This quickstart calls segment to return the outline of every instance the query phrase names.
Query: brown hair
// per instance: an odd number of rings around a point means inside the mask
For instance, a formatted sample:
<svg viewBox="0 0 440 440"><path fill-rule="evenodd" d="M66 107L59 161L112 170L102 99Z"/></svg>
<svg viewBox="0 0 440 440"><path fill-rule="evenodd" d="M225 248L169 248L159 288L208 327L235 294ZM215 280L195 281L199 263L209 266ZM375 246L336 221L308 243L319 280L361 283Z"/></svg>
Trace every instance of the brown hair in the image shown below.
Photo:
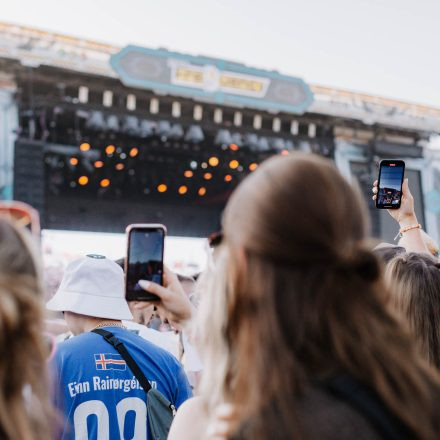
<svg viewBox="0 0 440 440"><path fill-rule="evenodd" d="M224 239L216 263L216 269L207 286L208 294L202 296L200 324L205 330L203 337L205 370L200 389L210 408L222 401L232 402L238 409L236 422L238 429L245 427L243 438L266 439L282 431L288 437L301 434L300 422L295 411L295 401L312 380L342 371L374 389L389 408L421 439L438 438L432 393L433 385L438 386L435 376L417 355L408 336L385 306L387 294L382 284L376 259L365 243L368 215L360 196L339 173L331 162L317 156L298 153L268 160L239 186L228 203L223 219ZM267 411L275 415L266 418Z"/></svg>
<svg viewBox="0 0 440 440"><path fill-rule="evenodd" d="M48 384L46 373L46 360L48 353L42 334L43 330L42 295L40 274L29 237L14 227L6 219L0 218L0 351L3 355L0 364L0 437L8 439L33 440L51 438L52 411L49 399Z"/></svg>
<svg viewBox="0 0 440 440"><path fill-rule="evenodd" d="M422 353L428 361L436 367L440 369L440 263L434 258L428 255L413 253L398 255L387 266L385 276L392 292L392 302L399 312L408 320L410 328L417 342Z"/></svg>

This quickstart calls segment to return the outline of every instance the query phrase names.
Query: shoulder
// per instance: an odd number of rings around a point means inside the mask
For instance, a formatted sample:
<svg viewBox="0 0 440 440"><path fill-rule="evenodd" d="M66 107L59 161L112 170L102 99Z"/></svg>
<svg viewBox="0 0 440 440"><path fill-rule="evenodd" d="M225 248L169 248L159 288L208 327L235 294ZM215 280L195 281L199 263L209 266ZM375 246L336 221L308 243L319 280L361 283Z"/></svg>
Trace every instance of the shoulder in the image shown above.
<svg viewBox="0 0 440 440"><path fill-rule="evenodd" d="M207 412L201 397L194 397L187 400L180 406L174 419L170 430L168 440L199 440L205 437L205 433L207 426Z"/></svg>

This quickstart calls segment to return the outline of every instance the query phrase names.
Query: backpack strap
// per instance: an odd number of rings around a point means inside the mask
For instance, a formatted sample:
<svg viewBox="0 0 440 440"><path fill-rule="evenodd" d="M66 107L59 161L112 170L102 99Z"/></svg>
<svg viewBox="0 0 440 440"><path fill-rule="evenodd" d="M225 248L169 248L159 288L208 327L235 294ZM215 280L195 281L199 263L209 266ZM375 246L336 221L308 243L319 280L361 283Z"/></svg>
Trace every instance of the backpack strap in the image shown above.
<svg viewBox="0 0 440 440"><path fill-rule="evenodd" d="M414 437L412 433L407 426L392 413L373 390L364 385L347 374L340 374L319 382L326 390L341 400L345 401L363 415L372 425L382 439L396 440L413 439Z"/></svg>
<svg viewBox="0 0 440 440"><path fill-rule="evenodd" d="M119 353L125 361L132 372L137 379L147 395L152 388L148 380L136 362L133 358L129 353L123 343L112 333L106 330L100 328L98 329L94 329L91 331L102 336L104 340L114 347Z"/></svg>

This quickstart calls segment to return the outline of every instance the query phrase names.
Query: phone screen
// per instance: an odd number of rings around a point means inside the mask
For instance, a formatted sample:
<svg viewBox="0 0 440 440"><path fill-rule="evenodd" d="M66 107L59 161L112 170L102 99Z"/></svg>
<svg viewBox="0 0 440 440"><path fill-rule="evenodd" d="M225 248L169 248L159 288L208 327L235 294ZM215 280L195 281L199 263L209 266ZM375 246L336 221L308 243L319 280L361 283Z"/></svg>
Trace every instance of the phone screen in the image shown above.
<svg viewBox="0 0 440 440"><path fill-rule="evenodd" d="M400 208L402 193L402 186L405 168L405 163L402 161L387 161L389 160L381 162L380 166L378 184L378 192L376 202L376 207L386 209L396 209Z"/></svg>
<svg viewBox="0 0 440 440"><path fill-rule="evenodd" d="M127 301L140 300L157 300L158 297L145 291L139 284L139 280L143 280L152 281L158 284L162 284L163 278L163 260L165 229L162 227L131 227L128 233L128 248L126 264L126 297Z"/></svg>

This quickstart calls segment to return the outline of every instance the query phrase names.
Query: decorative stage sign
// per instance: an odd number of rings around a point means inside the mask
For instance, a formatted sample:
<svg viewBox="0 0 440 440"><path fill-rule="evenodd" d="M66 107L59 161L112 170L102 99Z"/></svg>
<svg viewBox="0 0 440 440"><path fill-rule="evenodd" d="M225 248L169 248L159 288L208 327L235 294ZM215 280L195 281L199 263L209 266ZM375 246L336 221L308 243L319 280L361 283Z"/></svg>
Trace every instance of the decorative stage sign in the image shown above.
<svg viewBox="0 0 440 440"><path fill-rule="evenodd" d="M156 50L134 46L128 46L110 58L111 65L125 85L133 87L155 90L165 93L201 98L205 101L218 104L261 109L271 111L280 111L298 114L304 113L313 101L313 95L308 85L301 79L280 74L276 72L257 69L240 64L218 59L196 56L191 56L164 50Z"/></svg>

